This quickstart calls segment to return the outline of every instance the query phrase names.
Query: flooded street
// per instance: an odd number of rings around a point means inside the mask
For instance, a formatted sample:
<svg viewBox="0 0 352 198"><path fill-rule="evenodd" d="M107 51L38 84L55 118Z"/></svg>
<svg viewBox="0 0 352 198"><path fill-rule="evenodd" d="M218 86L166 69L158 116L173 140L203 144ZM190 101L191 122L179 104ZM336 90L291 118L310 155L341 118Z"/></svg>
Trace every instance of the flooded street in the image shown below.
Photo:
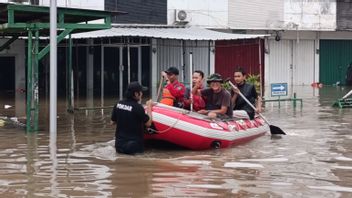
<svg viewBox="0 0 352 198"><path fill-rule="evenodd" d="M248 143L231 148L217 150L193 151L155 147L149 144L144 155L130 156L116 154L113 141L115 129L109 125L110 110L100 111L78 111L73 114L65 113L65 101L60 102L58 121L57 148L49 147L50 141L47 123L47 114L45 107L41 108L40 132L26 134L23 129L10 124L0 127L0 197L320 197L352 197L352 109L340 109L331 107L333 102L344 95L349 90L332 87L314 90L310 87L297 87L297 97L303 99L303 107L298 103L296 109L288 102L282 102L279 109L277 103L267 103L264 114L270 122L284 130L288 135L280 137L272 137L268 134ZM11 109L5 111L2 106L10 101L1 101L0 116L13 116Z"/></svg>

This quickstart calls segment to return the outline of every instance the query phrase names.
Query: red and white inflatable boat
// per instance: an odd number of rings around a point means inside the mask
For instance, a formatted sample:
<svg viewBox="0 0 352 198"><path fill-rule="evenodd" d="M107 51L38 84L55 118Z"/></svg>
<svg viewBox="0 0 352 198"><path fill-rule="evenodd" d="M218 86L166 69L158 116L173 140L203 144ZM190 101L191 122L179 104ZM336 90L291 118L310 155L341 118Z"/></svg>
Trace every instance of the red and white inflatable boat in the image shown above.
<svg viewBox="0 0 352 198"><path fill-rule="evenodd" d="M157 105L153 107L153 121L154 133L146 134L145 137L146 140L162 140L193 150L201 150L213 148L224 148L249 141L266 133L266 132L270 132L270 128L262 119L258 118L254 120L242 119L236 119L228 121L212 120L203 115L183 109L172 107L158 103Z"/></svg>

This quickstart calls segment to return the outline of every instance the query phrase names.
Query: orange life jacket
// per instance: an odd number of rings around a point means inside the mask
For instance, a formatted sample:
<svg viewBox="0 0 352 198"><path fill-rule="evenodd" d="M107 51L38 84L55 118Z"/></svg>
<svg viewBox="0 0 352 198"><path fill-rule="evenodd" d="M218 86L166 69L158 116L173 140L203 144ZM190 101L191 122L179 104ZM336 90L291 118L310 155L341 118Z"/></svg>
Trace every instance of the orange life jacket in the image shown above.
<svg viewBox="0 0 352 198"><path fill-rule="evenodd" d="M162 97L161 101L159 102L166 105L173 106L174 104L175 98L170 92L167 88L163 88Z"/></svg>

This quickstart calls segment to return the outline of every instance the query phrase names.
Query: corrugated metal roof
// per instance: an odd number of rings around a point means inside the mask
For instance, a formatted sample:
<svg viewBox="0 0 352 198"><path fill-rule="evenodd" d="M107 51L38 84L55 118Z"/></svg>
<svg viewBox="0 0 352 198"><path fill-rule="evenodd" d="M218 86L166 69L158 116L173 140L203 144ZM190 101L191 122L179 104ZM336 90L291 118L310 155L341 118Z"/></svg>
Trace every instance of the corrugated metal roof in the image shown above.
<svg viewBox="0 0 352 198"><path fill-rule="evenodd" d="M93 38L116 37L143 37L154 38L167 39L190 40L230 40L245 39L262 38L269 35L259 34L238 34L226 33L205 29L194 27L169 27L165 26L155 27L147 27L143 26L139 27L135 26L130 27L126 26L127 27L113 27L110 29L101 30L82 33L74 34L71 36L74 38Z"/></svg>

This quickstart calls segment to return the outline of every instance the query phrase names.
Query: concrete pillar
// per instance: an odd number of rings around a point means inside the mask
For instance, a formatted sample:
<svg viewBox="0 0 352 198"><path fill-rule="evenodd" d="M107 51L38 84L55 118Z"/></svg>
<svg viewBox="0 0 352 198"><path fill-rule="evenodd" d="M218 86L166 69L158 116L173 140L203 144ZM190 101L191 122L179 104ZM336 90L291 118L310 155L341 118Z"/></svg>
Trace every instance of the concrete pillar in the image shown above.
<svg viewBox="0 0 352 198"><path fill-rule="evenodd" d="M26 72L25 53L25 41L23 40L16 40L11 46L12 50L16 50L15 57L15 108L15 114L17 117L21 117L25 116L26 112L25 113L26 107L26 96L25 92L26 88L26 75L25 70Z"/></svg>

